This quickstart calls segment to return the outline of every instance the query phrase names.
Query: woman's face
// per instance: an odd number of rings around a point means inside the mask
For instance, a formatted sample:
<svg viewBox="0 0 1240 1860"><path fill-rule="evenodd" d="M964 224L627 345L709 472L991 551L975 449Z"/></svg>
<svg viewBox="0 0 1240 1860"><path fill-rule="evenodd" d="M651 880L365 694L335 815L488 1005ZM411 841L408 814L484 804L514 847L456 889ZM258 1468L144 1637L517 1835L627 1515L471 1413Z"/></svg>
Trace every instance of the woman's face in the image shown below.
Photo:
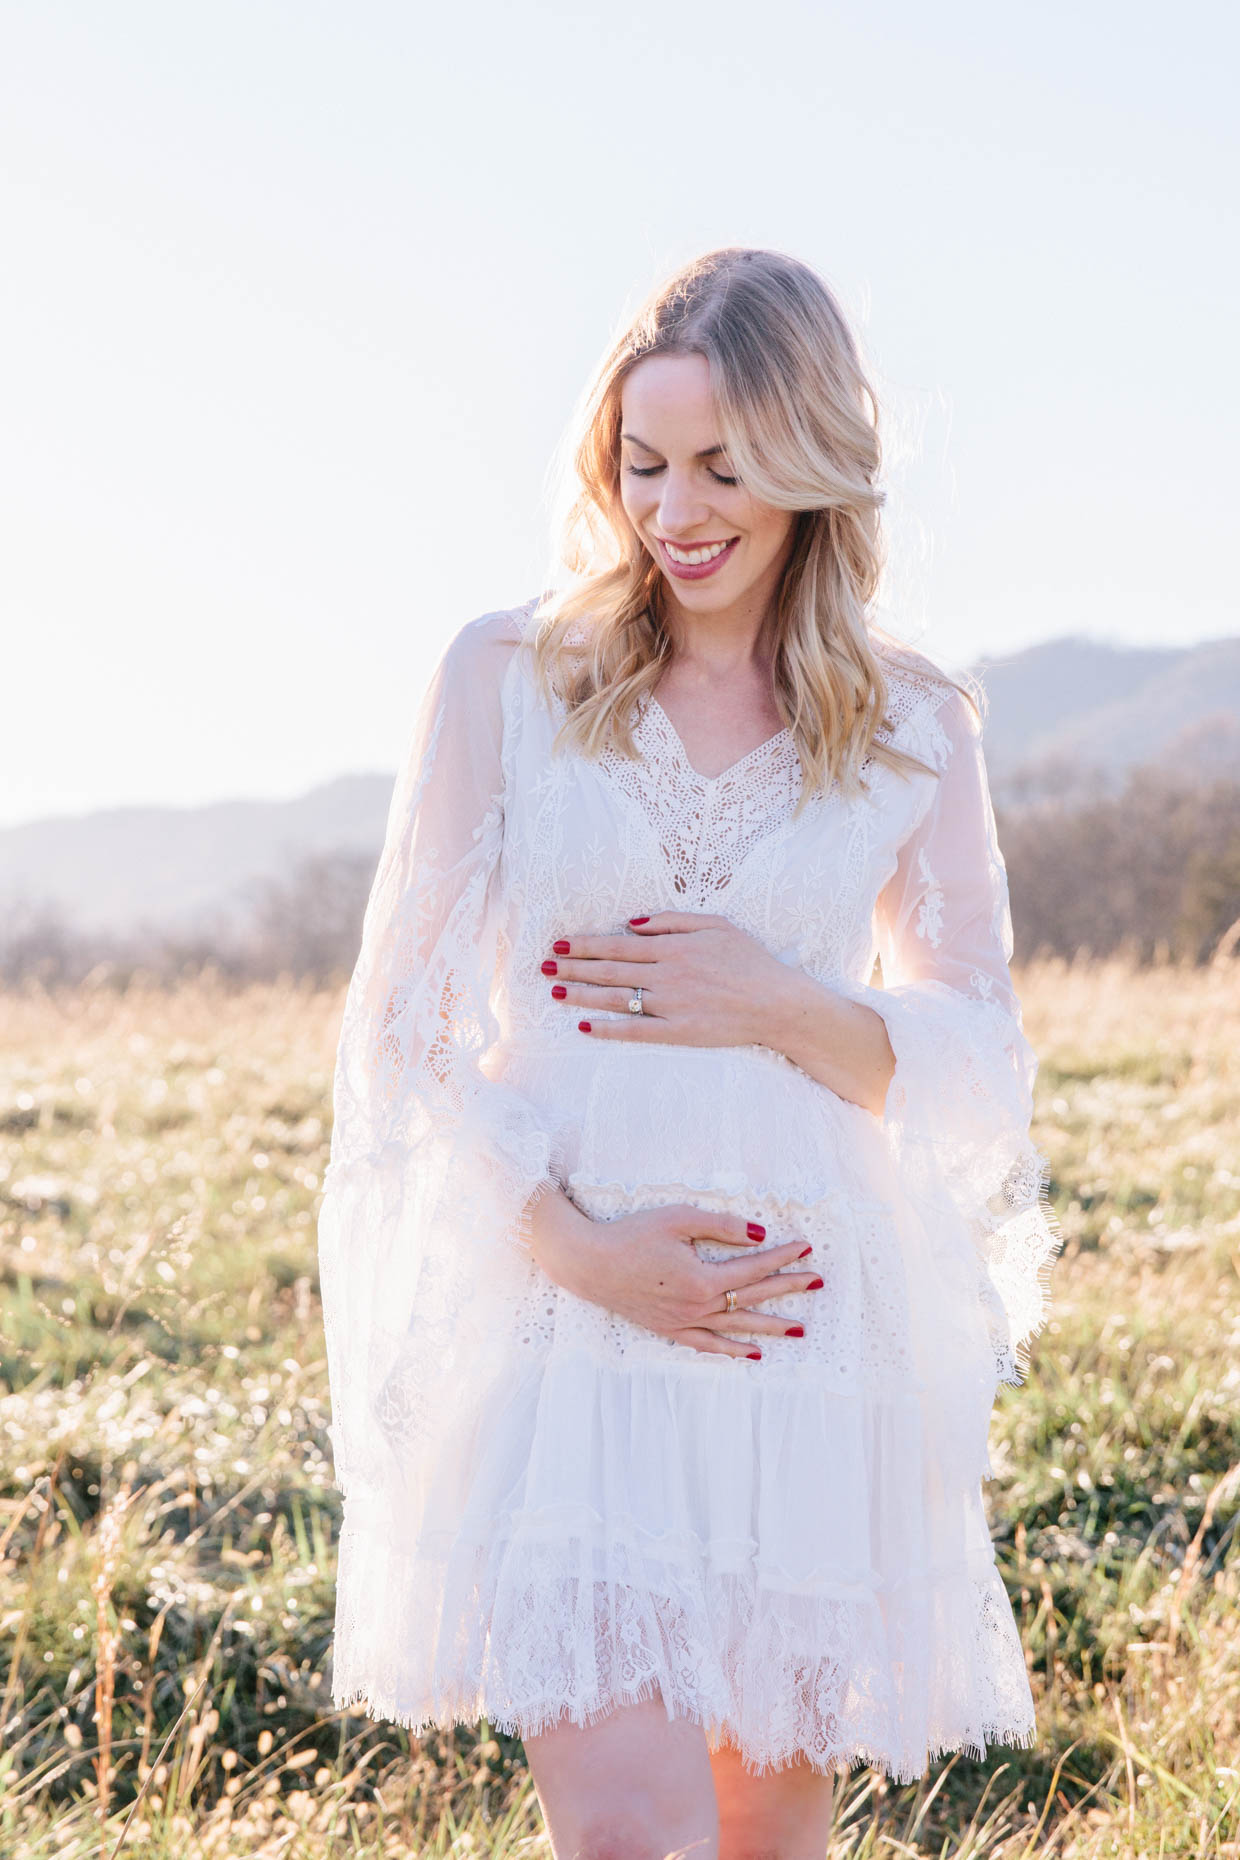
<svg viewBox="0 0 1240 1860"><path fill-rule="evenodd" d="M774 598L791 545L797 514L760 502L737 483L719 438L711 397L709 362L698 353L649 356L630 371L622 386L621 491L623 506L641 541L658 564L675 598L690 612L714 613L735 608L764 615Z"/></svg>

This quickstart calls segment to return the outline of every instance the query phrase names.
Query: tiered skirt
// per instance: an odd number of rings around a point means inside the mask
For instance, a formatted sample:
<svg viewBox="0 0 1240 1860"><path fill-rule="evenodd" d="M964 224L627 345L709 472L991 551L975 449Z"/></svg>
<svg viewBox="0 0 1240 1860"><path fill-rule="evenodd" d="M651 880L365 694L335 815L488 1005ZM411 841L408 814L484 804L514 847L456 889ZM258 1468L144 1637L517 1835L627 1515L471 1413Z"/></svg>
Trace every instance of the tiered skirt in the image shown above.
<svg viewBox="0 0 1240 1860"><path fill-rule="evenodd" d="M340 1544L334 1697L415 1728L485 1717L496 1728L529 1737L563 1720L590 1724L623 1703L654 1697L762 1770L800 1758L827 1772L866 1760L901 1782L921 1776L935 1755L1033 1741L1034 1709L1020 1637L996 1562L983 1501L995 1371L979 1294L980 1261L955 1229L934 1230L903 1197L877 1118L827 1091L766 1048L700 1049L580 1040L574 1045L513 1041L489 1058L494 1074L534 1103L556 1139L557 1174L578 1206L603 1226L637 1209L677 1205L764 1222L768 1246L802 1238L826 1284L758 1307L805 1327L805 1337L756 1336L761 1362L702 1353L640 1328L552 1283L529 1254L508 1246L483 1259L446 1376L420 1360L416 1425L393 1400L387 1431L395 1476L380 1508L366 1494L347 1500ZM749 1259L748 1251L705 1236L693 1243L704 1260Z"/></svg>

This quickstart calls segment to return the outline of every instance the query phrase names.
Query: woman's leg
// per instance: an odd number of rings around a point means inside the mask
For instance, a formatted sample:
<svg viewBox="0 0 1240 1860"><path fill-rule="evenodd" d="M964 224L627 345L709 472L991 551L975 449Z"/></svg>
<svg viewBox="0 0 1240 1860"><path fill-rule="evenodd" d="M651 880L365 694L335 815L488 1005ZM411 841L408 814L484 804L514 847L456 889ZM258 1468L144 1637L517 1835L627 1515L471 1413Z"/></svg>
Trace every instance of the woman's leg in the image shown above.
<svg viewBox="0 0 1240 1860"><path fill-rule="evenodd" d="M746 1769L738 1752L732 1746L721 1746L710 1753L720 1824L719 1860L824 1860L832 1816L833 1778L816 1771L804 1761L758 1775Z"/></svg>
<svg viewBox="0 0 1240 1860"><path fill-rule="evenodd" d="M718 1860L718 1822L711 1765L703 1727L681 1717L669 1721L661 1696L621 1708L589 1727L564 1719L544 1733L524 1738L524 1745L556 1860L665 1860L670 1854L690 1860Z"/></svg>

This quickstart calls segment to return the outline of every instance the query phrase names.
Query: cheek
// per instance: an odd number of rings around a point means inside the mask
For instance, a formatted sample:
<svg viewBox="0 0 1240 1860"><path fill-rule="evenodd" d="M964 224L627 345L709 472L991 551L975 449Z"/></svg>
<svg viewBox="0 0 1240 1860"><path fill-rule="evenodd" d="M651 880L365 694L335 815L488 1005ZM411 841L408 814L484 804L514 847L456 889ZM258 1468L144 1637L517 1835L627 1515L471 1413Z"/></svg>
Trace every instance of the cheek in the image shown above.
<svg viewBox="0 0 1240 1860"><path fill-rule="evenodd" d="M784 549L792 534L794 523L789 520L787 513L764 508L755 523L753 534L757 549L764 559L774 559Z"/></svg>
<svg viewBox="0 0 1240 1860"><path fill-rule="evenodd" d="M630 522L637 529L648 516L653 502L648 489L640 479L634 479L626 474L620 478L620 496L622 506Z"/></svg>

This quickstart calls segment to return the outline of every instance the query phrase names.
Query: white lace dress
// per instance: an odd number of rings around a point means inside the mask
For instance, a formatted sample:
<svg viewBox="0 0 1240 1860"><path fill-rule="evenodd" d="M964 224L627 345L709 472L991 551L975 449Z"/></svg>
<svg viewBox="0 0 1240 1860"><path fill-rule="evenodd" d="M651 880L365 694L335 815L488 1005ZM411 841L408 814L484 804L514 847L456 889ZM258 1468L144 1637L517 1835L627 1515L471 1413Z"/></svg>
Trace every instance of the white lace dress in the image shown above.
<svg viewBox="0 0 1240 1860"><path fill-rule="evenodd" d="M943 1751L1030 1742L1036 1729L1024 1657L983 1512L988 1426L998 1382L1019 1383L1044 1312L1055 1232L1029 1127L1035 1062L1011 987L1009 902L975 718L963 699L890 654L890 737L936 771L905 776L871 760L868 799L819 794L793 822L801 765L785 730L711 780L696 773L658 701L644 700L636 728L639 762L611 750L597 761L551 746L560 719L534 686L524 636L535 603L466 624L449 644L426 693L396 788L339 1040L332 1151L318 1224L337 1482L342 1493L333 1698L416 1729L480 1718L522 1735L659 1693L669 1715L694 1718L760 1770L801 1755L826 1772L864 1760L905 1781ZM540 966L556 938L624 932L629 916L669 909L723 913L785 961L884 1015L897 1063L882 1117L841 1098L775 1050L601 1041L577 1031L581 1008L554 1000ZM557 1288L528 1251L528 1210L553 1182L601 1224L632 1210L683 1202L764 1221L770 1245L803 1236L827 1285L762 1307L806 1326L804 1338L762 1337L762 1361L695 1353ZM733 1248L701 1242L704 1258L735 1258ZM885 986L868 984L877 950Z"/></svg>

